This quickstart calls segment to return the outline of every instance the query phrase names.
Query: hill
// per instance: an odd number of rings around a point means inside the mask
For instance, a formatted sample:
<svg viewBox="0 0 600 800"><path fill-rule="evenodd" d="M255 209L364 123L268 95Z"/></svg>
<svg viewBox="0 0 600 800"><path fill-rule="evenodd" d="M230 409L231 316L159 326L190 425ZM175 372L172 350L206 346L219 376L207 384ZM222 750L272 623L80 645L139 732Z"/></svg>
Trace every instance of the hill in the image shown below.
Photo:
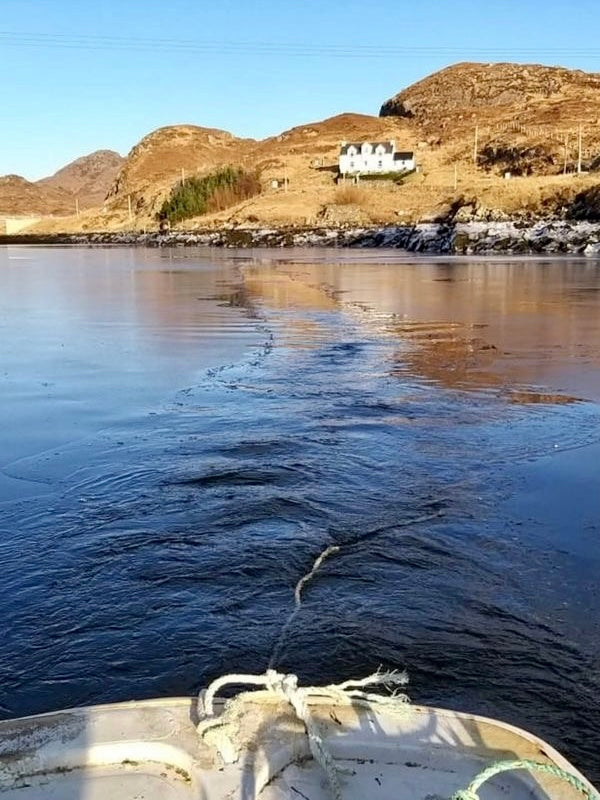
<svg viewBox="0 0 600 800"><path fill-rule="evenodd" d="M0 215L24 215L28 216L39 215L64 215L73 211L73 197L67 192L61 189L42 186L17 175L0 176Z"/></svg>
<svg viewBox="0 0 600 800"><path fill-rule="evenodd" d="M437 144L452 147L452 157L466 159L474 152L475 130L477 126L479 167L500 172L509 170L516 174L556 174L563 171L566 159L568 169L573 169L578 157L578 140L581 127L582 158L589 165L598 154L600 147L600 74L539 65L504 63L460 63L442 70L403 90L382 105L380 115L409 119L425 136L432 137Z"/></svg>
<svg viewBox="0 0 600 800"><path fill-rule="evenodd" d="M60 169L52 176L36 181L39 187L63 190L70 194L78 197L81 208L101 205L113 183L115 178L125 159L116 152L111 150L99 150L79 158Z"/></svg>
<svg viewBox="0 0 600 800"><path fill-rule="evenodd" d="M160 128L144 137L129 153L107 194L107 201L113 210L128 208L128 196L131 200L135 214L153 218L172 185L185 176L195 175L221 165L245 162L249 146L254 144L253 140L240 139L225 131L191 125L177 125Z"/></svg>
<svg viewBox="0 0 600 800"><path fill-rule="evenodd" d="M406 222L454 218L496 219L567 214L577 198L579 214L591 189L599 182L595 170L600 164L600 75L540 65L462 63L446 68L401 91L383 104L379 116L346 113L325 120L301 125L261 141L238 138L229 132L190 125L167 126L145 136L129 153L111 187L102 211L96 208L78 219L52 222L46 230L111 230L156 227L156 213L166 196L182 177L205 174L223 165L241 166L259 172L263 192L226 210L180 223L183 228L231 225L327 225ZM400 150L415 150L419 169L400 183L361 181L360 187L336 187L337 165L340 141L394 139ZM580 136L582 175L577 173Z"/></svg>
<svg viewBox="0 0 600 800"><path fill-rule="evenodd" d="M74 212L76 197L81 210L101 205L117 174L125 159L115 152L108 150L100 150L77 159L59 170L53 175L34 182L17 175L0 176L0 214L11 215L47 215L64 216Z"/></svg>
<svg viewBox="0 0 600 800"><path fill-rule="evenodd" d="M182 177L202 174L224 165L240 166L259 173L263 188L262 194L244 202L238 207L201 219L220 224L224 222L265 222L278 225L305 223L313 220L323 209L323 202L334 193L339 143L343 138L390 138L401 137L403 141L412 142L410 126L404 121L350 113L296 127L261 141L239 138L228 132L189 125L172 126L159 129L146 136L131 150L108 195L105 213L90 216L82 223L89 228L129 227L128 210L130 199L137 226L150 227L156 225L156 213L172 188ZM284 180L288 180L288 192L281 189ZM280 188L271 188L274 181L280 184Z"/></svg>

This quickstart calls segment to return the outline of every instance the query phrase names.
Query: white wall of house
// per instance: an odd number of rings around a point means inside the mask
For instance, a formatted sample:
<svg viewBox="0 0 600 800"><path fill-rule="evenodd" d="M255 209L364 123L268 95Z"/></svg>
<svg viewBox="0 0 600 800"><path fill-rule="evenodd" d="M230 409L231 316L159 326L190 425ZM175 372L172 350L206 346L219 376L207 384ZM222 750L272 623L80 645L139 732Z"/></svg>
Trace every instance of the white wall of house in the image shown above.
<svg viewBox="0 0 600 800"><path fill-rule="evenodd" d="M350 146L345 153L339 155L339 170L341 174L402 172L415 169L415 159L395 160L394 155L395 150L394 146L388 147L381 145L374 147L369 143L363 143L360 147Z"/></svg>

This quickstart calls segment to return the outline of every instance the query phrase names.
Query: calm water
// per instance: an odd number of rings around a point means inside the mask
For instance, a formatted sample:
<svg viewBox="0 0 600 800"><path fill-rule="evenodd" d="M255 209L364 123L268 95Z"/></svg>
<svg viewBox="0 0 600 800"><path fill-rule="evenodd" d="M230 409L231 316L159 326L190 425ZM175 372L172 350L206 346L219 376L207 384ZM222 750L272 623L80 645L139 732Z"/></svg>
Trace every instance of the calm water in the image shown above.
<svg viewBox="0 0 600 800"><path fill-rule="evenodd" d="M595 780L600 776L600 263L580 260L407 260L393 253L344 251L247 251L5 248L0 250L0 544L3 635L0 641L0 715L9 717L75 705L190 692L224 671L262 671L270 661L312 683L367 674L379 665L409 667L414 701L480 712L520 724L554 742ZM277 652L274 645L293 606L293 587L325 547L341 545L306 589L302 607Z"/></svg>

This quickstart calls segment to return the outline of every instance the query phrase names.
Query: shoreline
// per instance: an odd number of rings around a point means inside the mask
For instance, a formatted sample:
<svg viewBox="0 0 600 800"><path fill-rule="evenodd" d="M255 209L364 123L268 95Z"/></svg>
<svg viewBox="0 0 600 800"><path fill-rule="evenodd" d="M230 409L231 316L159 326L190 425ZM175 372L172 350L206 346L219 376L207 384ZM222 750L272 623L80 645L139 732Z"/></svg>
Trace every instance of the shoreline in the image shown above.
<svg viewBox="0 0 600 800"><path fill-rule="evenodd" d="M236 248L273 247L321 247L388 248L432 255L522 255L561 254L600 257L600 223L577 221L558 220L530 223L521 221L445 223L419 223L408 225L313 227L239 227L174 231L167 233L134 231L73 233L0 235L0 245L144 246L149 247L194 246Z"/></svg>

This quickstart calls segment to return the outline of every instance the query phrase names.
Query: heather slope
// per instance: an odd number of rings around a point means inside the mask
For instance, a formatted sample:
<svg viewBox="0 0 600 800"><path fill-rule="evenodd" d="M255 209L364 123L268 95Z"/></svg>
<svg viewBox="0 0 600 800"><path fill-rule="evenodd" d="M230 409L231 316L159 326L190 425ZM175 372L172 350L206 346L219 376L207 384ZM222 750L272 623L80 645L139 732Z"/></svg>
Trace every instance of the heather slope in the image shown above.
<svg viewBox="0 0 600 800"><path fill-rule="evenodd" d="M175 125L158 129L145 136L130 152L112 184L107 197L108 204L113 211L128 209L128 197L132 202L132 207L137 215L153 218L170 189L183 176L198 175L220 165L245 163L247 150L254 142L238 138L225 131L192 125Z"/></svg>

